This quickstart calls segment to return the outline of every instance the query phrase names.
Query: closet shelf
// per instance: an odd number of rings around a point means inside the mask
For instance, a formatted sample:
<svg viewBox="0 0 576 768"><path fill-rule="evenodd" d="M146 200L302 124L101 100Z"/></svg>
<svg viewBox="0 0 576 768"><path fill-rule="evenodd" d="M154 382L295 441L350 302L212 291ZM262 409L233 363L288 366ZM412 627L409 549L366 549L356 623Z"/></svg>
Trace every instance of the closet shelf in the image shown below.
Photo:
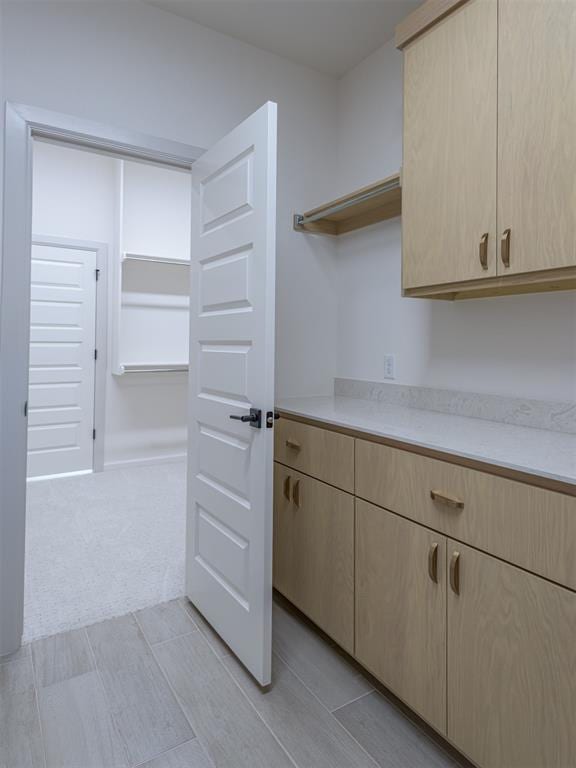
<svg viewBox="0 0 576 768"><path fill-rule="evenodd" d="M294 219L294 229L298 231L320 234L339 235L359 229L381 221L399 216L401 212L401 175L397 173L369 186L362 188L351 194L335 200L302 214L295 214Z"/></svg>
<svg viewBox="0 0 576 768"><path fill-rule="evenodd" d="M168 364L125 364L121 365L121 375L125 373L160 373L185 372L189 370L189 365L185 363L184 364L176 363L172 363Z"/></svg>
<svg viewBox="0 0 576 768"><path fill-rule="evenodd" d="M124 253L122 259L123 262L134 261L143 262L147 262L179 266L190 267L190 262L178 259L170 259L148 255L128 253Z"/></svg>

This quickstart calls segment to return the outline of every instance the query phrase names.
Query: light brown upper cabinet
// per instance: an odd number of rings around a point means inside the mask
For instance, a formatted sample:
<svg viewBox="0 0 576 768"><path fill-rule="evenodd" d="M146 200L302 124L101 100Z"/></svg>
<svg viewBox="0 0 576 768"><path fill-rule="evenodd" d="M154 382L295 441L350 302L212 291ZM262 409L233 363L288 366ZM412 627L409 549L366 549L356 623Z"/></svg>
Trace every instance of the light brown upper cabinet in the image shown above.
<svg viewBox="0 0 576 768"><path fill-rule="evenodd" d="M497 0L472 0L422 36L404 51L404 151L402 184L403 188L403 284L408 288L471 280L496 274L496 168L497 132Z"/></svg>
<svg viewBox="0 0 576 768"><path fill-rule="evenodd" d="M404 50L403 268L403 287L405 295L450 299L576 288L576 32L576 4L570 0L428 0L397 28L397 45Z"/></svg>
<svg viewBox="0 0 576 768"><path fill-rule="evenodd" d="M502 239L506 230L510 230L509 267L500 259L500 272L512 274L576 266L576 3L571 0L499 0L498 179L498 232Z"/></svg>

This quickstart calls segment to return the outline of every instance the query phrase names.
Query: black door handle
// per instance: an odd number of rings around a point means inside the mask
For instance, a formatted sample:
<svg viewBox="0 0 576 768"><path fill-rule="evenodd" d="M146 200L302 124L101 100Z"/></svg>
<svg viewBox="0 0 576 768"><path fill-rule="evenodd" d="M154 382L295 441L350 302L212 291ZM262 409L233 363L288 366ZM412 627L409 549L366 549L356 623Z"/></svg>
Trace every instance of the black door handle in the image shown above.
<svg viewBox="0 0 576 768"><path fill-rule="evenodd" d="M250 426L256 428L260 429L262 425L262 413L260 409L251 408L250 413L241 416L237 415L230 415L229 418L233 420L238 420L245 423L250 423Z"/></svg>

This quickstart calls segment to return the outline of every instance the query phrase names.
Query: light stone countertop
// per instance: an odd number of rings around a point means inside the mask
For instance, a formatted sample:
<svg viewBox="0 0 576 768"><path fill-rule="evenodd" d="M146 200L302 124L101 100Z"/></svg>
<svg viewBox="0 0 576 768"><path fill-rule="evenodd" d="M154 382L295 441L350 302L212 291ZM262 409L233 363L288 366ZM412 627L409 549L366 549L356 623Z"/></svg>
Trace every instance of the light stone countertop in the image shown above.
<svg viewBox="0 0 576 768"><path fill-rule="evenodd" d="M275 406L278 410L329 424L399 441L573 485L576 493L576 435L542 429L515 426L503 423L381 403L353 397L336 396L279 399Z"/></svg>

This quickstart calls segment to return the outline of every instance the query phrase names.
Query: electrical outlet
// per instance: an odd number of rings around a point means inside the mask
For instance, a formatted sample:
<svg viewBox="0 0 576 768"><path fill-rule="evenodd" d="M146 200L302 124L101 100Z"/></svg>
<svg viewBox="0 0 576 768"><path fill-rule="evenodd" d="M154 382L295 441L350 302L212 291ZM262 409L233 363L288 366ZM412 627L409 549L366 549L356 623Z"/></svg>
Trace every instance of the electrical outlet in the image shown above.
<svg viewBox="0 0 576 768"><path fill-rule="evenodd" d="M384 357L384 379L395 379L395 356L391 354L386 354Z"/></svg>

